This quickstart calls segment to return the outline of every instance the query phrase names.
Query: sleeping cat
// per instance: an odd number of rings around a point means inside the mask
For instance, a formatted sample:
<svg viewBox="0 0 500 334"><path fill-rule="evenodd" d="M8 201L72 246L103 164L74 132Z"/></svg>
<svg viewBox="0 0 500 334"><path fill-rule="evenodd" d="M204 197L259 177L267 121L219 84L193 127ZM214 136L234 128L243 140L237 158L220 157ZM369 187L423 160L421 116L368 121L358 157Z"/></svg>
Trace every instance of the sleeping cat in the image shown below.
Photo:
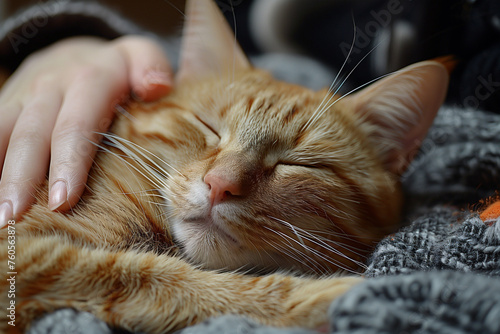
<svg viewBox="0 0 500 334"><path fill-rule="evenodd" d="M188 4L180 67L174 92L161 101L153 103L132 103L127 106L127 116L119 117L105 138L90 175L88 188L79 205L68 215L48 210L46 185L39 189L37 202L22 220L0 231L0 272L8 273L8 236L15 230L15 274L7 274L0 283L2 309L8 306L9 277L15 275L15 328L2 319L0 331L24 331L38 315L60 308L70 307L92 313L112 326L150 333L172 331L220 314L237 313L274 326L318 327L326 322L326 310L331 301L361 281L359 277L325 276L341 269L356 270L367 251L398 222L401 202L398 179L430 125L445 95L448 74L440 63L429 61L408 67L358 92L342 97L335 96L328 90L314 92L302 87L275 81L268 73L251 67L216 6L208 0L192 0ZM276 271L321 274L323 278L310 278L269 272ZM238 270L268 273L260 276L239 274Z"/></svg>

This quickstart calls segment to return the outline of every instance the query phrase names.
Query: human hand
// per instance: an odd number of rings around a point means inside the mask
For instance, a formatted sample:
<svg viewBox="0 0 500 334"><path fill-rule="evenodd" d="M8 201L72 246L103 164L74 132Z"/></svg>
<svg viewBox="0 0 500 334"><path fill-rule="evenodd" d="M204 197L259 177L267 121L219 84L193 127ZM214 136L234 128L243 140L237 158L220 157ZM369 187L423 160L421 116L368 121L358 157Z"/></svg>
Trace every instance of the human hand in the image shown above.
<svg viewBox="0 0 500 334"><path fill-rule="evenodd" d="M110 42L92 37L73 37L56 43L29 56L6 82L0 93L0 229L12 218L18 218L34 201L33 193L37 185L41 184L49 171L49 206L51 210L66 211L76 204L84 190L90 168L97 148L95 144L101 137L95 132L106 132L114 115L114 106L131 92L145 101L155 100L169 92L173 81L170 66L160 47L148 38L136 36L125 36Z"/></svg>

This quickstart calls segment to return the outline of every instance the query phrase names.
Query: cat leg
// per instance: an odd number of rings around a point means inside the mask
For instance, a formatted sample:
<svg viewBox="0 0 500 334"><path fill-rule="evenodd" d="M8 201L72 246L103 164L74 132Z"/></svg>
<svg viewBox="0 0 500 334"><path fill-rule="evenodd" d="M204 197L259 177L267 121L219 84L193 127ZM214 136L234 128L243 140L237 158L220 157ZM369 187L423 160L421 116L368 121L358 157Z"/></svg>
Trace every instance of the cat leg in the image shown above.
<svg viewBox="0 0 500 334"><path fill-rule="evenodd" d="M354 277L323 279L310 279L276 275L254 277L231 273L220 273L199 270L176 257L150 253L118 252L80 247L56 237L18 237L16 247L16 327L24 330L32 320L43 313L67 307L90 312L111 325L133 331L152 333L163 333L195 324L209 317L225 314L237 314L246 316L264 324L278 326L297 326L315 328L327 322L327 309L331 301L362 280ZM7 304L8 281L3 278L0 282L0 299L2 307ZM6 252L2 251L0 255L0 272L8 273ZM0 325L0 330L5 333L8 326L4 320ZM0 247L8 249L4 241Z"/></svg>

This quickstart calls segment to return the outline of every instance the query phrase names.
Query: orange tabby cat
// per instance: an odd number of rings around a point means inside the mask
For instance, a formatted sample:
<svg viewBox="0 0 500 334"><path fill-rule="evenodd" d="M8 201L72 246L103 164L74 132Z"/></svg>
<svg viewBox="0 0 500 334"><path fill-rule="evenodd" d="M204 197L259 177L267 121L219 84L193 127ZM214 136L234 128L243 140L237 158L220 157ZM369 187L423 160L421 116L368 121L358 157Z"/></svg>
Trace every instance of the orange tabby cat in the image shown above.
<svg viewBox="0 0 500 334"><path fill-rule="evenodd" d="M111 325L134 331L157 333L178 329L220 314L241 314L270 325L316 327L327 322L326 311L331 301L360 281L358 277L300 278L277 273L256 277L231 272L236 269L269 271L276 269L323 274L356 267L368 249L397 223L400 209L400 196L397 179L429 126L444 97L447 84L447 71L436 62L419 63L390 76L364 90L341 99L326 91L314 92L299 86L275 81L268 73L252 68L234 41L234 37L215 5L207 0L189 0L180 68L175 91L162 101L150 104L136 103L128 106L129 117L118 118L95 160L86 192L79 205L69 214L51 212L47 207L47 188L39 188L38 201L23 219L0 232L0 271L5 276L0 282L0 300L3 311L15 300L15 327L9 326L5 317L0 323L2 332L26 329L35 317L59 308L69 307L90 312ZM8 268L8 247L13 235L15 230L15 268ZM15 299L8 298L11 277L15 277Z"/></svg>

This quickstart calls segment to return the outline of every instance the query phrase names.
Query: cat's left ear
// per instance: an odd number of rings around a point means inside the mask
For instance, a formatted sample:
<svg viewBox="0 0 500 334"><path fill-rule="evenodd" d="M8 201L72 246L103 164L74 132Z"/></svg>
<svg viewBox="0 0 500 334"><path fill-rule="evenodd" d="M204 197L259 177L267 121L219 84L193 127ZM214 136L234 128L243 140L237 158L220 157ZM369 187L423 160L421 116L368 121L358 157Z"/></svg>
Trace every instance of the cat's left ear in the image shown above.
<svg viewBox="0 0 500 334"><path fill-rule="evenodd" d="M360 126L368 135L387 168L396 174L401 174L405 171L421 144L439 109L445 98L447 90L449 77L447 69L440 63L435 61L424 61L405 68L346 98L354 109L354 112L360 116Z"/></svg>
<svg viewBox="0 0 500 334"><path fill-rule="evenodd" d="M232 73L239 70L252 67L236 40L232 30L217 6L212 0L188 0L186 4L186 21L184 26L180 59L180 63L179 70L176 77L177 83L200 80L209 76L214 76L231 79Z"/></svg>

